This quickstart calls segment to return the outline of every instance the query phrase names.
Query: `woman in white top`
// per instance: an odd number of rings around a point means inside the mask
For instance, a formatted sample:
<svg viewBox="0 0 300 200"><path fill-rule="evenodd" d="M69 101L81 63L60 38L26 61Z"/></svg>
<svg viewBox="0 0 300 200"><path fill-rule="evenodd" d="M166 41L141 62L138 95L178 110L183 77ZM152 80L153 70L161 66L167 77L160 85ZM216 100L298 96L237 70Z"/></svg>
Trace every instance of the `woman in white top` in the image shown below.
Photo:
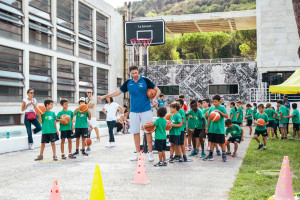
<svg viewBox="0 0 300 200"><path fill-rule="evenodd" d="M124 109L118 104L114 102L113 103L113 98L109 97L111 98L106 98L106 103L103 109L102 110L104 114L106 114L107 118L106 116L107 125L109 130L109 143L105 146L108 147L114 147L115 145L115 141L113 133L113 129L115 126L117 118L117 113L119 112L123 112Z"/></svg>
<svg viewBox="0 0 300 200"><path fill-rule="evenodd" d="M23 99L22 104L22 109L21 107L22 112L25 112L24 123L25 124L28 136L28 140L29 146L30 149L34 149L33 139L32 136L32 132L34 132L34 134L38 133L42 129L38 119L37 118L35 112L35 107L37 102L35 98L33 98L34 94L34 90L30 88L30 89L27 90L27 95L28 97ZM31 130L31 125L32 123L35 127L35 129Z"/></svg>

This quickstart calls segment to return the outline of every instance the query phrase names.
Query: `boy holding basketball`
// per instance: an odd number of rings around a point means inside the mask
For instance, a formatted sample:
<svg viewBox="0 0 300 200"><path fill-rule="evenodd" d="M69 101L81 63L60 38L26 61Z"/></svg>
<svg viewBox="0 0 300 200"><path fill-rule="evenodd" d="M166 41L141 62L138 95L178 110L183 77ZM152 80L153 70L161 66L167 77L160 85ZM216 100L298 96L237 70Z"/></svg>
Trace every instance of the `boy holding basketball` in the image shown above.
<svg viewBox="0 0 300 200"><path fill-rule="evenodd" d="M210 108L210 110L208 116L213 112L215 112L219 113L220 117L221 118L217 121L212 121L209 116L206 128L206 132L208 135L210 143L211 142L209 155L205 158L204 157L204 161L213 161L213 151L216 144L221 144L222 152L222 158L223 162L226 162L227 160L225 149L225 133L224 118L228 118L228 115L226 110L224 106L221 105L221 98L218 94L213 97L213 102L214 106Z"/></svg>
<svg viewBox="0 0 300 200"><path fill-rule="evenodd" d="M167 112L167 109L164 107L160 107L157 111L157 115L159 118L154 121L155 122L145 124L144 126L145 128L154 126L156 127L155 132L155 149L158 151L159 155L159 162L153 166L157 167L162 166L167 166L166 157L165 158L166 144L166 130L167 120L164 118Z"/></svg>
<svg viewBox="0 0 300 200"><path fill-rule="evenodd" d="M226 132L226 137L227 137L229 133L231 135L227 141L227 148L229 153L230 151L230 143L234 143L234 151L232 155L232 157L236 157L237 155L238 144L242 141L244 140L243 137L243 129L241 129L241 127L235 124L233 124L231 119L227 119L225 122L225 126L227 127Z"/></svg>
<svg viewBox="0 0 300 200"><path fill-rule="evenodd" d="M186 162L187 160L185 149L185 145L184 145L186 142L186 132L187 134L186 127L186 114L185 110L183 110L184 101L181 99L176 99L175 103L176 102L180 104L180 110L178 112L182 117L183 124L181 128L180 145L181 152L183 156L183 160L182 160L180 155L179 157L180 161L183 162L183 161Z"/></svg>
<svg viewBox="0 0 300 200"><path fill-rule="evenodd" d="M53 155L53 160L56 161L58 160L56 155L56 151L55 140L56 142L59 138L58 139L59 132L57 131L56 122L61 120L57 120L57 118L54 112L50 110L53 108L53 101L50 99L46 99L44 102L44 103L46 110L44 114L37 113L38 119L39 117L39 121L42 125L42 136L40 154L35 160L36 161L43 160L43 153L45 148L45 144L50 142L52 147Z"/></svg>
<svg viewBox="0 0 300 200"><path fill-rule="evenodd" d="M276 113L274 109L272 109L271 103L267 103L266 106L267 110L266 108L264 111L268 116L268 120L269 122L267 126L267 139L269 139L269 136L271 130L272 138L273 141L274 137L274 119L276 115Z"/></svg>
<svg viewBox="0 0 300 200"><path fill-rule="evenodd" d="M260 144L259 145L258 150L259 150L263 147L264 147L263 150L266 150L266 144L267 130L266 126L269 122L268 121L268 116L265 112L264 114L264 106L263 104L259 104L258 107L258 112L255 117L256 121L255 136L256 141ZM264 144L261 143L258 137L260 136L261 134L263 139Z"/></svg>
<svg viewBox="0 0 300 200"><path fill-rule="evenodd" d="M169 162L172 163L173 163L175 158L180 157L180 148L181 142L180 140L183 123L182 117L178 112L180 109L180 104L176 102L174 102L170 104L170 110L172 114L170 121L172 122L166 125L172 128L169 132L170 138L169 140L171 144L170 151L170 158ZM175 150L175 157L172 156Z"/></svg>
<svg viewBox="0 0 300 200"><path fill-rule="evenodd" d="M74 128L73 121L73 112L70 110L68 110L68 100L63 98L62 100L61 98L60 104L63 108L63 110L58 113L57 118L60 119L61 119L60 124L61 138L61 147L62 159L66 159L67 158L64 153L64 148L65 140L67 137L68 143L68 147L69 153L68 157L71 159L75 159L76 158L72 153L72 141ZM69 122L67 122L67 120L65 117L69 116Z"/></svg>
<svg viewBox="0 0 300 200"><path fill-rule="evenodd" d="M91 114L89 110L87 108L85 113L80 112L80 108L78 107L74 112L74 116L76 116L75 127L76 146L76 150L74 154L72 155L76 155L79 154L79 146L80 136L82 139L82 155L87 156L89 155L85 152L85 141L87 137L88 139L88 125L87 121L91 119ZM85 98L80 98L79 102L79 105L85 104Z"/></svg>

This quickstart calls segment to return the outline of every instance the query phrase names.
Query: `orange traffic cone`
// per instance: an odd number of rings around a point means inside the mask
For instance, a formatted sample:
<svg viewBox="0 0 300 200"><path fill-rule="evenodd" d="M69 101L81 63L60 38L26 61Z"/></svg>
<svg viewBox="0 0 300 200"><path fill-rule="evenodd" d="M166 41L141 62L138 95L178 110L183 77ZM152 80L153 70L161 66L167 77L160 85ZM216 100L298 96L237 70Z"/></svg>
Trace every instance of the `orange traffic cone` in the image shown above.
<svg viewBox="0 0 300 200"><path fill-rule="evenodd" d="M151 181L148 181L146 177L146 173L144 161L143 157L141 152L140 151L139 156L137 164L136 172L133 183L136 184L146 184L150 182Z"/></svg>
<svg viewBox="0 0 300 200"><path fill-rule="evenodd" d="M276 188L275 195L269 198L269 200L294 200L299 198L295 197L294 196L293 187L292 183L292 179L290 169L288 156L284 156L279 178L277 184Z"/></svg>
<svg viewBox="0 0 300 200"><path fill-rule="evenodd" d="M56 179L53 183L53 187L52 187L50 196L50 200L61 200L61 198L59 189L58 184Z"/></svg>

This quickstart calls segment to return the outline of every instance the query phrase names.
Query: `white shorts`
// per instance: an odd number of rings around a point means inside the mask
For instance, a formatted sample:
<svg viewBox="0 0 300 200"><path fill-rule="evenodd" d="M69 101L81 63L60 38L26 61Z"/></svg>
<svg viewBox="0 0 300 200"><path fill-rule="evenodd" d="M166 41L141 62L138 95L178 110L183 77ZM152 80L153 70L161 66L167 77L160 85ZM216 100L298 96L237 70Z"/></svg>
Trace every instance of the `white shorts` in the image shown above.
<svg viewBox="0 0 300 200"><path fill-rule="evenodd" d="M140 133L140 128L142 123L144 126L144 124L149 121L153 121L152 112L151 110L146 112L138 113L130 112L130 133L135 134Z"/></svg>

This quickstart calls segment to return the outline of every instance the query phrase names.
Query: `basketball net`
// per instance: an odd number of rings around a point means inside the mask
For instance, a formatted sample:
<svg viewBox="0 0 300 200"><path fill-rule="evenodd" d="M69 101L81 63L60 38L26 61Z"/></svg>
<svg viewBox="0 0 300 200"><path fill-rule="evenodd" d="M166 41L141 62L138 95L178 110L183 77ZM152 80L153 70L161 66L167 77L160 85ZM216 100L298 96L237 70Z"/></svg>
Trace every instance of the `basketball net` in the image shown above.
<svg viewBox="0 0 300 200"><path fill-rule="evenodd" d="M152 39L148 38L135 38L130 40L132 45L133 45L135 52L136 55L139 55L140 53L140 49L142 49L141 54L143 55L147 54L148 47L151 45L152 41Z"/></svg>

